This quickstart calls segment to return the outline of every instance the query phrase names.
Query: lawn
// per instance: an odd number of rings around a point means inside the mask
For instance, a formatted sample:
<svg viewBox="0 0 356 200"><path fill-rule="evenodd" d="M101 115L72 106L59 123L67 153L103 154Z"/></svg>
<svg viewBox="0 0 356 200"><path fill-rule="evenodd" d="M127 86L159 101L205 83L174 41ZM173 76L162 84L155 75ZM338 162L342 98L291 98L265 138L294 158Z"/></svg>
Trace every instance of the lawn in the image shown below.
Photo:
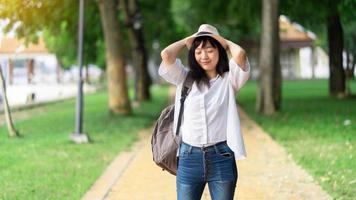
<svg viewBox="0 0 356 200"><path fill-rule="evenodd" d="M292 155L295 161L308 171L321 186L335 199L356 199L356 98L338 99L328 97L328 84L327 80L302 80L298 81L283 81L282 97L282 111L273 116L263 116L255 113L256 82L250 81L241 91L238 98L239 102L249 115L267 132L276 140L286 148L288 152ZM356 81L352 81L352 92L356 95Z"/></svg>
<svg viewBox="0 0 356 200"><path fill-rule="evenodd" d="M75 99L26 110L24 114L16 120L15 125L23 137L16 139L7 139L5 126L0 127L0 200L15 199L42 199L79 199L89 189L92 184L101 174L105 168L115 157L119 152L128 148L137 138L139 130L150 127L162 108L167 102L167 87L160 87L154 86L151 90L153 94L153 101L142 103L139 107L135 108L133 116L111 116L108 111L106 90L85 96L84 123L84 132L88 133L93 142L89 144L75 144L69 141L69 135L74 129L74 117Z"/></svg>

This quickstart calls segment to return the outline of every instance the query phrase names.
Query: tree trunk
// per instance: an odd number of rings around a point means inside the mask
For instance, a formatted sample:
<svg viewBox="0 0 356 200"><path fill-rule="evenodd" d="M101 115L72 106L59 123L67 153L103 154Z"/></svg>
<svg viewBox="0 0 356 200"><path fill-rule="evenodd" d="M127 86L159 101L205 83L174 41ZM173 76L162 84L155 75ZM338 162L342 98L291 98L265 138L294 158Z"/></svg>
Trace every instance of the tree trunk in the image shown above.
<svg viewBox="0 0 356 200"><path fill-rule="evenodd" d="M34 59L28 59L27 62L27 83L30 84L32 83L34 75Z"/></svg>
<svg viewBox="0 0 356 200"><path fill-rule="evenodd" d="M89 65L88 64L84 66L85 70L85 83L90 84L91 83L90 80L89 69Z"/></svg>
<svg viewBox="0 0 356 200"><path fill-rule="evenodd" d="M10 59L8 60L9 78L9 84L11 85L13 84L14 76L14 63L12 59Z"/></svg>
<svg viewBox="0 0 356 200"><path fill-rule="evenodd" d="M355 77L354 74L356 62L356 54L354 54L353 57L352 65L351 65L352 79L356 78Z"/></svg>
<svg viewBox="0 0 356 200"><path fill-rule="evenodd" d="M6 85L2 71L1 66L0 67L0 80L1 88L3 95L3 102L5 115L7 127L8 129L8 137L18 137L20 136L18 132L14 127L11 115L11 113L8 102L7 98L6 89Z"/></svg>
<svg viewBox="0 0 356 200"><path fill-rule="evenodd" d="M279 39L278 6L278 0L263 0L262 19L262 30L260 46L260 53L259 64L260 68L259 83L259 89L257 95L256 107L256 111L260 113L269 115L274 113L280 109L281 105L281 83L282 79L281 74L281 69L279 61Z"/></svg>
<svg viewBox="0 0 356 200"><path fill-rule="evenodd" d="M343 47L343 31L338 13L335 7L334 12L331 12L327 19L328 40L329 54L329 65L330 69L329 70L330 74L329 83L329 94L332 96L342 97L345 96L345 75L343 67L343 59L342 55Z"/></svg>
<svg viewBox="0 0 356 200"><path fill-rule="evenodd" d="M313 45L311 48L311 61L312 75L312 79L315 79L315 70L317 63L317 50L315 46Z"/></svg>
<svg viewBox="0 0 356 200"><path fill-rule="evenodd" d="M350 81L352 77L351 74L354 73L350 71L351 69L350 55L349 50L349 46L346 41L345 44L346 60L346 65L344 70L345 76L346 93L346 95L351 95L351 90Z"/></svg>
<svg viewBox="0 0 356 200"><path fill-rule="evenodd" d="M125 11L126 24L128 27L128 33L131 45L133 47L132 56L133 63L136 68L135 91L136 95L135 95L138 101L149 100L150 98L150 93L149 89L151 84L151 80L148 71L148 67L147 62L148 62L142 25L140 19L141 14L140 12L139 5L137 0L124 0L123 3L124 13Z"/></svg>
<svg viewBox="0 0 356 200"><path fill-rule="evenodd" d="M107 66L106 70L108 82L108 86L109 106L110 111L117 114L131 114L131 107L130 102L128 97L128 93L126 80L125 63L123 57L122 45L121 36L118 17L118 12L117 1L113 0L98 0L102 24L104 33L106 53L106 62Z"/></svg>
<svg viewBox="0 0 356 200"><path fill-rule="evenodd" d="M56 63L56 77L57 83L60 83L61 81L61 77L62 65L59 60L60 59L56 58L57 62Z"/></svg>

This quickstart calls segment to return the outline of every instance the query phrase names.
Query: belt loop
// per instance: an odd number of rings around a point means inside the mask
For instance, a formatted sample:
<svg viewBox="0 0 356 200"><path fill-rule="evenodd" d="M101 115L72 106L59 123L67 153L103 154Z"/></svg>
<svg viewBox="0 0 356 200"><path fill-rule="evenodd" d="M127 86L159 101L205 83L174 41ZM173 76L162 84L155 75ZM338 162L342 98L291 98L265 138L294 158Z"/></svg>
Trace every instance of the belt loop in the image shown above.
<svg viewBox="0 0 356 200"><path fill-rule="evenodd" d="M220 153L216 144L214 144L215 153L218 154Z"/></svg>
<svg viewBox="0 0 356 200"><path fill-rule="evenodd" d="M189 144L189 148L188 153L191 154L192 150L193 147L190 145Z"/></svg>

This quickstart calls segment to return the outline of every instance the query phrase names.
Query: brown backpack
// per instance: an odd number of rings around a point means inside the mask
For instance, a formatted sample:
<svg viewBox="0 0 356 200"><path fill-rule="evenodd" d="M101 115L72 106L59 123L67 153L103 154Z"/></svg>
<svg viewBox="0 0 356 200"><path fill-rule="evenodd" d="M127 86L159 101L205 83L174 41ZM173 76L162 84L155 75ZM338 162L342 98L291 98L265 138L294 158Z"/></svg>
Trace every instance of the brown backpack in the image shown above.
<svg viewBox="0 0 356 200"><path fill-rule="evenodd" d="M179 135L179 130L180 128L182 115L184 111L184 102L191 89L194 80L191 78L191 74L189 72L184 82L181 94L180 105L181 103L178 119L177 128L174 135L173 132L174 108L174 104L167 107L161 112L160 116L157 121L156 121L151 140L151 144L153 157L153 161L164 170L169 172L174 175L176 175L178 160L177 156L177 152L181 142L181 135Z"/></svg>

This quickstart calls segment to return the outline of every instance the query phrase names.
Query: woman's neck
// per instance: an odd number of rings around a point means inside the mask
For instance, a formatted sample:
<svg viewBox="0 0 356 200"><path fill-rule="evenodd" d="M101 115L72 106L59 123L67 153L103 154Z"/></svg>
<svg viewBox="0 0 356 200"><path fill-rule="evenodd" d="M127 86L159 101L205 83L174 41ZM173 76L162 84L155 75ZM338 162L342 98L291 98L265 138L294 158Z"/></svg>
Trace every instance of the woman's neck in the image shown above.
<svg viewBox="0 0 356 200"><path fill-rule="evenodd" d="M209 80L210 80L216 77L218 74L216 70L212 71L206 71L207 76Z"/></svg>

